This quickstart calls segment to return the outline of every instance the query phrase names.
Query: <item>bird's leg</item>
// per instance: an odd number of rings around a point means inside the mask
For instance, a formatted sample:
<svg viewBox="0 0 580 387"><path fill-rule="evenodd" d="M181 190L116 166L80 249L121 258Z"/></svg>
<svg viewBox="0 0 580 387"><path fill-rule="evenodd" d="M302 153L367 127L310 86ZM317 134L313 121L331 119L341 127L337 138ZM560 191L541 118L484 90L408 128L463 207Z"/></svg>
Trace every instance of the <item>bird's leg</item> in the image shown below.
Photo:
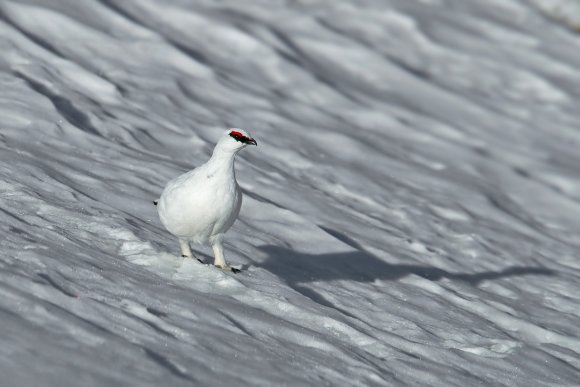
<svg viewBox="0 0 580 387"><path fill-rule="evenodd" d="M203 261L197 257L194 256L189 245L188 239L184 239L180 238L179 240L182 257L192 258L196 258L199 262L203 263Z"/></svg>
<svg viewBox="0 0 580 387"><path fill-rule="evenodd" d="M235 273L239 272L241 270L233 268L227 264L225 260L223 247L222 238L218 238L212 243L212 247L214 254L214 265L219 268L225 271L231 271Z"/></svg>
<svg viewBox="0 0 580 387"><path fill-rule="evenodd" d="M217 238L212 245L212 247L214 254L214 265L221 268L226 268L227 266L224 255L223 246L221 238Z"/></svg>
<svg viewBox="0 0 580 387"><path fill-rule="evenodd" d="M188 240L179 238L179 240L182 257L188 257L192 258L194 256L193 255L190 248Z"/></svg>

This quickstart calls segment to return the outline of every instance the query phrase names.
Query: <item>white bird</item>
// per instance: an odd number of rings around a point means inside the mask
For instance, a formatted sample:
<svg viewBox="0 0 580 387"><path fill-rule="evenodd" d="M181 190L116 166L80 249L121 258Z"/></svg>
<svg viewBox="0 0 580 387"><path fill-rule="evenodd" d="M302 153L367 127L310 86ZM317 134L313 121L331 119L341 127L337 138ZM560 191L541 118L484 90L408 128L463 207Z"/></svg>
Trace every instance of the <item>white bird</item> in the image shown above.
<svg viewBox="0 0 580 387"><path fill-rule="evenodd" d="M179 239L182 256L194 258L188 242L211 245L214 253L214 265L224 270L237 272L238 270L227 265L224 255L223 242L224 234L232 225L238 217L242 201L242 192L236 180L234 164L235 157L238 152L249 144L257 145L256 141L243 129L233 128L226 131L215 147L211 158L204 164L170 181L166 186L159 200L154 202L157 206L160 219L165 228Z"/></svg>

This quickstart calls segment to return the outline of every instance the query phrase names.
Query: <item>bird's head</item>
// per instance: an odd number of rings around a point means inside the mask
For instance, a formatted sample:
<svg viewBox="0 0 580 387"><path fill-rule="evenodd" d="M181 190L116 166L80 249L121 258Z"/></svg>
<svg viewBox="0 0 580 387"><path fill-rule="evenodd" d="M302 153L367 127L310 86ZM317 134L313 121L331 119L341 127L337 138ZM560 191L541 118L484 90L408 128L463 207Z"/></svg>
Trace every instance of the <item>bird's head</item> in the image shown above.
<svg viewBox="0 0 580 387"><path fill-rule="evenodd" d="M246 130L237 128L231 128L226 131L222 137L219 142L220 148L234 152L238 151L250 144L257 145L257 143Z"/></svg>

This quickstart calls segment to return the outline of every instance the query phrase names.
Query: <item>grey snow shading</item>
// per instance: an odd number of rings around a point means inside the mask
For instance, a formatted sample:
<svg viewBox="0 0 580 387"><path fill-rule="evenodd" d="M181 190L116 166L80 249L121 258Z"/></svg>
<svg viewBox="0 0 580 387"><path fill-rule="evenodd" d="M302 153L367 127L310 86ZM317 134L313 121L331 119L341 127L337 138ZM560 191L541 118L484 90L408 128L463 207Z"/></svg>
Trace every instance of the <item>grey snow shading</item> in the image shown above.
<svg viewBox="0 0 580 387"><path fill-rule="evenodd" d="M295 1L9 0L0 2L0 231L0 386L276 386L280 385L573 386L580 382L580 32L580 9L573 0L429 0ZM227 235L225 246L230 263L244 269L237 277L180 256L174 238L161 227L154 202L168 180L206 161L220 133L233 126L249 129L261 146L239 155L235 172L245 196L239 219ZM209 249L197 248L195 254L207 261L212 258Z"/></svg>

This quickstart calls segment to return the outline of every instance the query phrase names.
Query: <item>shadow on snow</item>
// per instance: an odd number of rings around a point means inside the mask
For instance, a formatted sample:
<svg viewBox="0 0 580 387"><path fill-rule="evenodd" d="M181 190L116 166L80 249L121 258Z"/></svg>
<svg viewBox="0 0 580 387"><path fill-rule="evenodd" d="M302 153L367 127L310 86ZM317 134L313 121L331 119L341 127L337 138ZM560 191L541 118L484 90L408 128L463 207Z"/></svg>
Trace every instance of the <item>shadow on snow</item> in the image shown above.
<svg viewBox="0 0 580 387"><path fill-rule="evenodd" d="M433 267L407 264L392 264L382 261L366 251L356 242L344 235L333 230L324 229L330 234L353 247L355 251L339 253L319 254L311 254L298 252L287 248L269 245L259 248L268 254L268 258L259 266L271 272L287 282L292 288L319 303L330 307L337 308L316 292L308 287L306 283L318 281L347 280L361 282L372 282L376 280L397 280L410 275L416 275L434 281L438 281L444 278L461 281L477 286L483 281L526 275L544 275L553 276L557 274L553 271L548 269L535 267L513 266L497 271L487 271L476 273L456 273Z"/></svg>

